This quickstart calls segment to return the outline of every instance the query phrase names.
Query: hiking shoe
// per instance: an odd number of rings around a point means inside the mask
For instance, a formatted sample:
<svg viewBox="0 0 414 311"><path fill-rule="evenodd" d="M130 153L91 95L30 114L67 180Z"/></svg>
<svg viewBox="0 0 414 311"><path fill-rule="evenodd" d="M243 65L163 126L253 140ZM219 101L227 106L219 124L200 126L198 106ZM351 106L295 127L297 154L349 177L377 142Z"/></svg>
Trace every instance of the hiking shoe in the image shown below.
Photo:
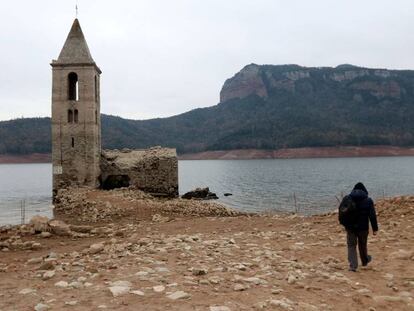
<svg viewBox="0 0 414 311"><path fill-rule="evenodd" d="M356 268L349 268L348 271L355 272L357 271Z"/></svg>
<svg viewBox="0 0 414 311"><path fill-rule="evenodd" d="M372 257L373 256L369 255L367 257L367 262L361 265L363 266L367 266L369 262L370 263L372 261Z"/></svg>

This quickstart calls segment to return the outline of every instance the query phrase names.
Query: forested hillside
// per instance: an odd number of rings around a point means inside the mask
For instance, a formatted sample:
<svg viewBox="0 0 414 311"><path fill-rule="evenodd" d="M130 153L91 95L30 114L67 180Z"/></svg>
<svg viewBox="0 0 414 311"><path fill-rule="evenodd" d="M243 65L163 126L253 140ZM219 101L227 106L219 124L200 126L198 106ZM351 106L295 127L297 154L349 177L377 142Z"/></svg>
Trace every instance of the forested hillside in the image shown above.
<svg viewBox="0 0 414 311"><path fill-rule="evenodd" d="M301 147L361 145L379 145L414 146L414 71L407 70L403 71L361 68L349 65L344 65L333 68L309 68L292 65L275 66L271 65L260 66L252 64L244 68L232 78L226 81L221 92L221 103L211 107L193 110L189 112L168 118L140 121L123 119L119 117L102 115L102 136L104 148L141 148L157 145L176 147L179 153L199 152L209 150L254 149L273 149ZM32 118L0 122L0 153L21 154L50 152L50 118Z"/></svg>

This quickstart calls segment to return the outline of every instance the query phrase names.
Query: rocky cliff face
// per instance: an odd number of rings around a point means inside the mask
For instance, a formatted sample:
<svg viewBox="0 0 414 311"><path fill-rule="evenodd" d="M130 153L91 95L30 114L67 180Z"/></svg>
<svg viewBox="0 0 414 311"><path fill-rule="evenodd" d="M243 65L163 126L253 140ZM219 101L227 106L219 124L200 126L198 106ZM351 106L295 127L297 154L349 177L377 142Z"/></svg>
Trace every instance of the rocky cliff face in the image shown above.
<svg viewBox="0 0 414 311"><path fill-rule="evenodd" d="M354 93L353 95L357 97L363 93L371 95L379 99L388 97L393 98L399 98L407 92L399 82L401 76L407 71L402 71L379 69L372 69L362 68L350 65L341 65L334 68L324 67L303 67L295 65L283 65L279 66L250 64L245 67L233 77L225 81L220 94L220 102L222 103L234 99L242 99L252 95L256 95L266 100L272 92L279 91L285 91L294 93L305 86L308 92L312 92L315 87L320 87L323 85L328 85L332 87L340 87Z"/></svg>
<svg viewBox="0 0 414 311"><path fill-rule="evenodd" d="M266 86L262 78L261 73L260 66L252 64L245 67L238 73L232 78L227 80L226 81L220 94L220 101L224 102L233 98L243 98L253 94L259 95L257 96L261 97L267 97L268 95Z"/></svg>

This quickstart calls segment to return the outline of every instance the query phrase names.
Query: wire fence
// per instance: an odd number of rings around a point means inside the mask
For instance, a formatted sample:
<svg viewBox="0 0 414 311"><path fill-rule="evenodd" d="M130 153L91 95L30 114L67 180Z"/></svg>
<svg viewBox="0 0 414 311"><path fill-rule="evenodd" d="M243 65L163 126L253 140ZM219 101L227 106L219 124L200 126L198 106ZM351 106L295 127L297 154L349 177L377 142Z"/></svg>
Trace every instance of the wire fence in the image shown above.
<svg viewBox="0 0 414 311"><path fill-rule="evenodd" d="M13 225L24 224L28 223L33 216L38 215L52 217L53 213L53 207L50 200L32 200L25 198L21 199L10 200L6 202L0 202L0 226L7 225Z"/></svg>
<svg viewBox="0 0 414 311"><path fill-rule="evenodd" d="M344 197L348 193L341 192L330 197L325 197L324 199L320 199L318 203L313 200L311 200L305 195L301 195L295 192L293 192L283 203L282 207L279 211L290 212L297 214L314 214L323 213L336 210L339 205ZM386 197L386 192L384 189L374 194L373 195L374 200L385 199Z"/></svg>

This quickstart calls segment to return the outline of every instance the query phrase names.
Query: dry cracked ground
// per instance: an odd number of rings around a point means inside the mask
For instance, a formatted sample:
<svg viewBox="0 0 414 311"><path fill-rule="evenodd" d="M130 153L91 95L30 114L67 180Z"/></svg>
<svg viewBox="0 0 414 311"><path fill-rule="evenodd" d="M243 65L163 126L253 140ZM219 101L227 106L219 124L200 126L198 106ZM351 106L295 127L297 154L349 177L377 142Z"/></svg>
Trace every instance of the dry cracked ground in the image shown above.
<svg viewBox="0 0 414 311"><path fill-rule="evenodd" d="M155 199L117 192L103 194L96 192L85 192L77 197L89 208L81 213L103 213L99 206L116 211L117 221L110 221L110 212L100 219L95 214L93 224L73 217L70 226L61 222L46 224L41 229L31 226L2 228L0 239L0 310L200 310L217 311L242 310L414 310L414 262L413 243L414 197L402 197L383 200L377 204L380 227L379 235L369 237L369 249L374 261L366 268L361 268L356 272L347 271L345 235L334 214L321 216L303 217L295 215L227 215L217 205L213 208L207 203L177 200L168 208L156 213L158 207L167 205L166 201L151 202ZM120 211L126 206L141 210L142 220L129 210L124 216ZM69 203L63 199L68 211L79 203L75 198ZM173 206L193 211L184 217ZM219 216L212 216L210 212L218 209ZM66 212L64 220L70 222L70 215Z"/></svg>

